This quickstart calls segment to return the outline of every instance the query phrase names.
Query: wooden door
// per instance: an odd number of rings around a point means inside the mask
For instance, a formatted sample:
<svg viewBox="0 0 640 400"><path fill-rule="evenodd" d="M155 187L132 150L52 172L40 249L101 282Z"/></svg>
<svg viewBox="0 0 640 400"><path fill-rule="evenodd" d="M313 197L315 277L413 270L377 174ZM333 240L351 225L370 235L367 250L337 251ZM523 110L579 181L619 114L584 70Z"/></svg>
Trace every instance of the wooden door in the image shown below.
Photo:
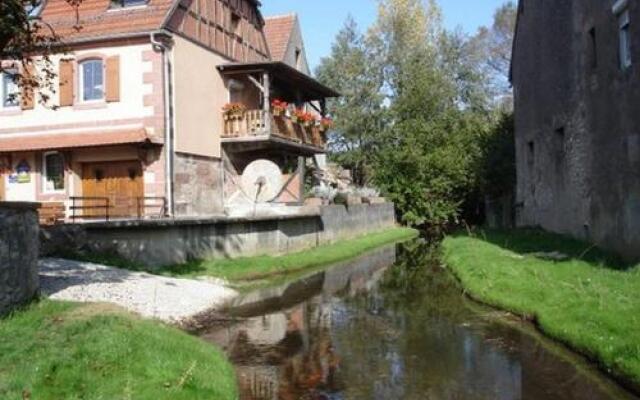
<svg viewBox="0 0 640 400"><path fill-rule="evenodd" d="M5 186L6 174L4 174L1 170L0 173L0 201L5 201L6 197L5 190Z"/></svg>
<svg viewBox="0 0 640 400"><path fill-rule="evenodd" d="M83 164L83 197L96 198L96 200L83 200L83 205L92 207L83 211L84 216L96 217L105 216L105 210L99 206L105 204L104 198L109 200L109 216L113 218L138 216L138 200L144 196L142 169L140 162L132 161L130 162L119 162L89 163Z"/></svg>

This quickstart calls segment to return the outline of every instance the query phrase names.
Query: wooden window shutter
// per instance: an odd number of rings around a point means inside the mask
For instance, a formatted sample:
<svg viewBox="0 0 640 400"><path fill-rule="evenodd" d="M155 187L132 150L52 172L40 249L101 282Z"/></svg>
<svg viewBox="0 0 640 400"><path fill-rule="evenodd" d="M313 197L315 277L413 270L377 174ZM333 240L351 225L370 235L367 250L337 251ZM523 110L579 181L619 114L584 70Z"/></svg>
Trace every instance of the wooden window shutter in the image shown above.
<svg viewBox="0 0 640 400"><path fill-rule="evenodd" d="M116 102L120 101L120 56L113 56L106 59L106 95L105 97L107 102Z"/></svg>
<svg viewBox="0 0 640 400"><path fill-rule="evenodd" d="M61 60L59 68L59 102L61 107L65 106L69 106L73 105L74 97L74 85L73 62L72 60Z"/></svg>
<svg viewBox="0 0 640 400"><path fill-rule="evenodd" d="M35 103L35 94L34 79L35 69L32 64L28 64L25 68L23 73L24 77L22 86L21 90L20 103L22 110L29 110L34 109Z"/></svg>

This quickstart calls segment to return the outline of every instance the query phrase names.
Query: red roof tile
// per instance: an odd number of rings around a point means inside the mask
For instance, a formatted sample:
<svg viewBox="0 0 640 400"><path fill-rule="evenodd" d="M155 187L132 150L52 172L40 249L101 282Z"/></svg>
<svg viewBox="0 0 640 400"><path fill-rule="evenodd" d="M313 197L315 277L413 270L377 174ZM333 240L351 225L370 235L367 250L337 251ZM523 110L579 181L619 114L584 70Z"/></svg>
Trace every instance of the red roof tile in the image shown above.
<svg viewBox="0 0 640 400"><path fill-rule="evenodd" d="M139 143L154 142L154 140L148 136L143 128L125 130L101 132L78 132L62 134L46 134L4 138L0 137L0 152L25 151L89 147Z"/></svg>
<svg viewBox="0 0 640 400"><path fill-rule="evenodd" d="M269 48L272 60L275 61L282 61L284 58L296 20L296 14L288 14L288 15L269 17L265 17L265 22L264 31Z"/></svg>
<svg viewBox="0 0 640 400"><path fill-rule="evenodd" d="M64 0L48 0L42 12L43 21L51 25L55 32L67 41L108 37L127 34L147 32L159 29L170 11L175 0L149 0L148 6L140 7L133 7L129 9L110 9L110 0L83 0L78 9L79 13L79 21L76 17L75 9Z"/></svg>

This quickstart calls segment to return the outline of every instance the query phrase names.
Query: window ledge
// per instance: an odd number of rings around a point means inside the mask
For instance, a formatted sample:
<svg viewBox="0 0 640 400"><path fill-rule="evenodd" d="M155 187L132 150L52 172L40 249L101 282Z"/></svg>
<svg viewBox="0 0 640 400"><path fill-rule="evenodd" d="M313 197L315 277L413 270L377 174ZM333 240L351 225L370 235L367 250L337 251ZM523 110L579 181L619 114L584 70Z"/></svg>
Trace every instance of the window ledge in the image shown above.
<svg viewBox="0 0 640 400"><path fill-rule="evenodd" d="M17 107L15 108L6 108L4 109L0 108L0 117L3 116L12 116L21 115L23 111L21 108Z"/></svg>
<svg viewBox="0 0 640 400"><path fill-rule="evenodd" d="M105 101L101 101L97 102L90 102L74 104L73 109L76 110L86 110L103 109L107 108L108 103Z"/></svg>

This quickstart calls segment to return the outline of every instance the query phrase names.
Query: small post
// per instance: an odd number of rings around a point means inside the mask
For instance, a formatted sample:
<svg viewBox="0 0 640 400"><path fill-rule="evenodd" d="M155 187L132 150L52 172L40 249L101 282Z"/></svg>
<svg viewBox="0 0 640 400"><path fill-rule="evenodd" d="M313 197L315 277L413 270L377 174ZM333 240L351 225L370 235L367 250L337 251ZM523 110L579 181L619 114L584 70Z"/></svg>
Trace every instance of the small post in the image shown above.
<svg viewBox="0 0 640 400"><path fill-rule="evenodd" d="M269 74L266 70L263 74L263 94L264 102L263 106L264 116L264 121L266 133L269 135L271 134L271 124L272 122L270 94L270 78Z"/></svg>
<svg viewBox="0 0 640 400"><path fill-rule="evenodd" d="M298 204L300 205L304 205L304 201L305 193L304 195L305 181L305 162L306 160L304 156L299 156L298 159L298 172L300 181L299 184L299 195Z"/></svg>
<svg viewBox="0 0 640 400"><path fill-rule="evenodd" d="M106 222L109 222L109 198L106 198L105 207L105 214Z"/></svg>
<svg viewBox="0 0 640 400"><path fill-rule="evenodd" d="M76 199L75 197L71 197L72 203L71 210L72 208L72 222L75 223L76 221Z"/></svg>

